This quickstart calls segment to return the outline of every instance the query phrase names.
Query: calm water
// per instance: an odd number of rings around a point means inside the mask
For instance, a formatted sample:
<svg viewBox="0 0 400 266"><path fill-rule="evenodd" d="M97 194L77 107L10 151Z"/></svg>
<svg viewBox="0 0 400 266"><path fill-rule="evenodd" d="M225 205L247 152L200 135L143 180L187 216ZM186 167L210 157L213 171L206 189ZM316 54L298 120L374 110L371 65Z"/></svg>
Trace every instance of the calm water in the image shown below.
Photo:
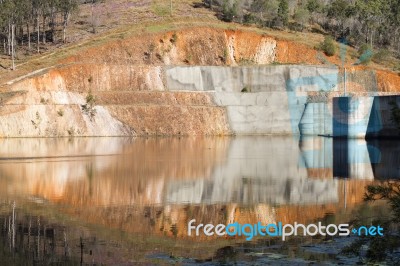
<svg viewBox="0 0 400 266"><path fill-rule="evenodd" d="M353 263L352 259L341 258L338 253L351 239L332 239L300 237L284 242L274 238L256 238L251 242L242 237L187 237L187 222L194 218L199 223L295 223L310 223L318 221L333 223L348 222L356 215L371 217L385 213L386 207L362 203L366 185L400 177L400 145L395 141L334 140L327 138L307 138L299 140L292 137L211 137L189 138L100 138L46 139L0 139L0 224L1 228L0 259L6 265L14 264L109 265L196 263L211 264L225 262L249 264L306 264L313 261L325 261Z"/></svg>

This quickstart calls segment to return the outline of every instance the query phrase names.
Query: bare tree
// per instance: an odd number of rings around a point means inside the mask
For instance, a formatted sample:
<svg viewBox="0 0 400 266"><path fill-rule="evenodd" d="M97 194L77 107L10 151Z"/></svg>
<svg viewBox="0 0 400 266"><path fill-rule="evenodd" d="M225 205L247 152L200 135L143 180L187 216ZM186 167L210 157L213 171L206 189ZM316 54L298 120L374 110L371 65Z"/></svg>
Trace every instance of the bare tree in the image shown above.
<svg viewBox="0 0 400 266"><path fill-rule="evenodd" d="M11 49L12 65L12 70L15 70L15 25L13 22L11 25Z"/></svg>
<svg viewBox="0 0 400 266"><path fill-rule="evenodd" d="M59 8L62 14L63 20L63 41L65 44L66 40L66 30L68 25L68 21L72 12L76 10L78 8L78 4L77 0L60 0L59 3Z"/></svg>
<svg viewBox="0 0 400 266"><path fill-rule="evenodd" d="M97 27L99 26L100 14L98 12L98 3L100 3L96 0L92 0L91 9L91 17L92 31L95 35L97 32Z"/></svg>

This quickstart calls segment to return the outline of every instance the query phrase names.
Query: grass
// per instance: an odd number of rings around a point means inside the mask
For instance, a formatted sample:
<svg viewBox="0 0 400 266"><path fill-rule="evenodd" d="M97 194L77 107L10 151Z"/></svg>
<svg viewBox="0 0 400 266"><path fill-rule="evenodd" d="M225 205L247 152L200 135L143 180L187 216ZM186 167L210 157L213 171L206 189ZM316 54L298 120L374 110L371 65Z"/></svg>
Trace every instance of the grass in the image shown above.
<svg viewBox="0 0 400 266"><path fill-rule="evenodd" d="M160 4L159 1L154 1L152 5L152 10L157 16L164 17L168 15L171 15L171 10L169 5L165 5L165 3Z"/></svg>

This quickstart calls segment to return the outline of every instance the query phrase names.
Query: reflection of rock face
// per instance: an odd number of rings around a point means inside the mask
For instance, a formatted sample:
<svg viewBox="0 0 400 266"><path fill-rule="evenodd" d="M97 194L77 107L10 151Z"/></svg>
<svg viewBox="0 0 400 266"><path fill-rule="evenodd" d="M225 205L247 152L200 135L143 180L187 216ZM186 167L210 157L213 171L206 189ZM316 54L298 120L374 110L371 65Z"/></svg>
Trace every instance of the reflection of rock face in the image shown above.
<svg viewBox="0 0 400 266"><path fill-rule="evenodd" d="M15 159L0 163L0 176L11 177L12 182L8 182L1 188L13 194L35 195L49 199L87 206L96 205L125 204L162 204L163 200L164 183L171 178L184 179L209 177L216 164L223 160L230 138L164 138L160 139L100 138L91 139L74 139L70 142L66 139L55 140L47 139L3 140L1 157L11 157Z"/></svg>
<svg viewBox="0 0 400 266"><path fill-rule="evenodd" d="M350 180L333 179L332 141L324 139L302 142L300 146L296 139L289 137L258 137L217 138L148 138L78 139L36 139L22 140L18 139L2 140L0 159L0 192L5 198L20 195L25 198L33 196L64 204L63 211L86 221L121 228L129 232L157 232L168 235L186 236L188 221L192 219L205 223L273 223L279 221L288 223L313 221L322 217L327 213L334 213L348 206L353 206L361 201L365 185L371 181L359 180L362 172L353 167L358 174ZM370 149L358 149L359 155L346 145L345 153L351 158L364 158ZM309 178L318 176L318 169L326 170L324 178Z"/></svg>
<svg viewBox="0 0 400 266"><path fill-rule="evenodd" d="M0 139L0 155L2 159L9 158L7 159L22 158L53 157L72 157L98 155L108 155L120 153L122 147L132 142L132 138L64 138L54 139L50 138L46 139L26 139L16 138L14 139Z"/></svg>
<svg viewBox="0 0 400 266"><path fill-rule="evenodd" d="M294 204L317 203L337 202L337 182L333 180L319 180L307 179L307 170L299 165L302 159L296 140L292 138L262 137L241 137L235 138L230 147L226 163L216 168L210 179L170 182L167 187L166 202L178 204L182 203L209 204L233 202L247 204L263 203L276 204Z"/></svg>
<svg viewBox="0 0 400 266"><path fill-rule="evenodd" d="M118 204L183 204L187 203L200 204L232 203L241 204L317 204L338 202L338 182L333 178L338 169L348 169L349 177L360 179L373 179L371 164L370 156L372 144L367 146L365 141L356 140L344 141L320 138L316 139L303 139L299 145L296 139L289 137L237 137L235 138L191 138L133 139L127 138L97 139L31 139L27 140L17 139L3 140L0 144L3 161L0 160L1 176L12 178L3 187L4 191L26 195L33 195L84 206ZM379 165L375 164L375 169L379 169Z"/></svg>
<svg viewBox="0 0 400 266"><path fill-rule="evenodd" d="M105 156L119 153L122 147L132 141L128 138L110 139L99 138L85 139L68 139L4 139L0 141L1 152L0 171L0 176L11 178L12 182L7 183L7 192L13 194L36 195L50 199L63 197L66 189L71 183L75 183L85 179L88 175L88 171L92 166L94 171L103 171L107 164L107 160ZM97 163L94 167L92 162L94 158ZM92 157L99 154L100 157Z"/></svg>

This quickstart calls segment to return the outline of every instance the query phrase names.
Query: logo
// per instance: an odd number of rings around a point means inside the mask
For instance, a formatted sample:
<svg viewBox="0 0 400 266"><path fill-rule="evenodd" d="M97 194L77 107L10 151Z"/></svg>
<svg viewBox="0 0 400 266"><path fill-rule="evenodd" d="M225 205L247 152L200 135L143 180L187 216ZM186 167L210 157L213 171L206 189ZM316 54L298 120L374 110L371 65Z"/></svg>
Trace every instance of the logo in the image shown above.
<svg viewBox="0 0 400 266"><path fill-rule="evenodd" d="M210 224L201 224L196 225L196 220L193 219L188 222L188 236L200 236L201 233L207 236L245 236L247 241L251 241L255 236L266 237L281 237L282 241L286 241L289 236L314 236L318 235L325 236L348 236L351 234L359 236L383 236L383 229L380 225L376 226L363 226L350 230L350 224L342 224L336 225L334 224L322 225L321 221L316 224L310 224L306 225L295 222L294 224L283 224L281 222L264 225L259 222L255 224L247 224L232 223L227 225L221 224L216 225Z"/></svg>

